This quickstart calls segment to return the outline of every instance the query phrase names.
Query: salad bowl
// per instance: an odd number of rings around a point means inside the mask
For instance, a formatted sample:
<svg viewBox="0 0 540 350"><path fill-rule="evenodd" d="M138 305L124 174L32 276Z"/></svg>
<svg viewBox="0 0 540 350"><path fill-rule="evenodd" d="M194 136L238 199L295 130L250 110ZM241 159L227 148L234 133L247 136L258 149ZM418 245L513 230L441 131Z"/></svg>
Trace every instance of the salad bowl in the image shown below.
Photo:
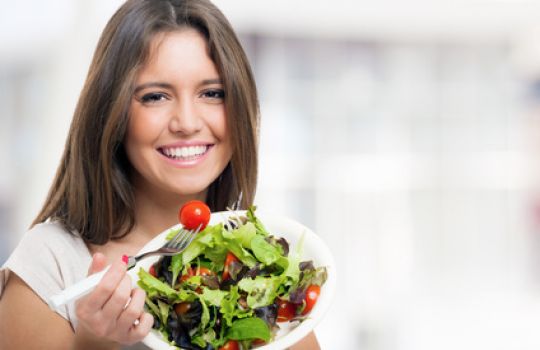
<svg viewBox="0 0 540 350"><path fill-rule="evenodd" d="M327 279L322 288L317 302L306 319L301 322L297 321L279 323L280 329L271 342L256 348L260 350L279 350L287 348L293 345L309 334L324 316L330 306L336 290L336 269L333 257L323 240L307 227L293 220L286 217L257 210L257 216L262 223L270 233L277 237L283 237L289 242L291 251L295 250L302 239L302 261L312 260L315 266L324 266L327 270ZM159 350L180 349L171 345L164 339L160 333L152 329L142 342L153 349ZM171 230L179 228L179 224L164 231L144 246L139 253L150 251L162 246ZM212 213L209 226L228 221L229 216L244 216L246 211L227 211ZM133 269L129 273L136 283L139 278L137 273L141 268L147 271L160 257L153 257L142 261Z"/></svg>

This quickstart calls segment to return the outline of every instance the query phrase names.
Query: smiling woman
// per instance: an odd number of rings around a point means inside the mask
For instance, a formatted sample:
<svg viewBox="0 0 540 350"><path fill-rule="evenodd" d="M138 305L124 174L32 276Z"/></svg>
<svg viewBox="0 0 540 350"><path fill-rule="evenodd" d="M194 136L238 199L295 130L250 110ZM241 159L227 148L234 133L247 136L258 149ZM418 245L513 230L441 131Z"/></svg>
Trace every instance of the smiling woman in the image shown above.
<svg viewBox="0 0 540 350"><path fill-rule="evenodd" d="M47 198L33 225L0 271L0 349L38 348L42 349L87 348L112 349L137 343L147 335L155 320L144 309L145 293L137 288L133 289L122 256L133 255L160 232L177 223L178 209L189 200L204 200L214 212L236 204L245 209L253 203L257 176L258 103L256 89L250 66L233 30L223 14L207 0L128 0L111 18L101 36L73 117L63 157ZM94 291L56 313L48 309L45 302L51 296L91 274L104 269L106 264L112 264ZM315 338L311 335L302 346L317 347Z"/></svg>

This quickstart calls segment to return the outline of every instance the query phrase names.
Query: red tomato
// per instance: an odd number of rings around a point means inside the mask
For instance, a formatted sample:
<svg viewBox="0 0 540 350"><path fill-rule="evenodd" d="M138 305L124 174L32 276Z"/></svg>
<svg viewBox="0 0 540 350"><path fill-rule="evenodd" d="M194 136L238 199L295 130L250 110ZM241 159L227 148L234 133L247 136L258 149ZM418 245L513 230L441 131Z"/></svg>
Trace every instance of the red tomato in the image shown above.
<svg viewBox="0 0 540 350"><path fill-rule="evenodd" d="M209 269L204 267L200 267L196 268L189 267L187 270L187 274L183 275L180 277L180 281L183 282L193 276L209 276L214 275L214 272Z"/></svg>
<svg viewBox="0 0 540 350"><path fill-rule="evenodd" d="M179 221L186 229L191 230L195 230L200 227L201 231L206 227L210 219L211 212L208 206L204 202L196 200L192 200L183 205L178 214Z"/></svg>
<svg viewBox="0 0 540 350"><path fill-rule="evenodd" d="M157 277L157 274L155 269L155 265L154 264L152 265L151 266L149 270L149 272L153 277Z"/></svg>
<svg viewBox="0 0 540 350"><path fill-rule="evenodd" d="M192 270L195 276L208 276L215 275L215 273L209 269L204 267L199 267Z"/></svg>
<svg viewBox="0 0 540 350"><path fill-rule="evenodd" d="M224 270L222 275L222 279L223 281L227 280L230 276L229 271L229 267L231 263L235 262L239 262L239 260L235 255L230 252L228 252L228 253L225 260L224 266Z"/></svg>
<svg viewBox="0 0 540 350"><path fill-rule="evenodd" d="M219 350L239 350L239 345L237 341L233 340L228 340L224 345L219 348Z"/></svg>
<svg viewBox="0 0 540 350"><path fill-rule="evenodd" d="M174 305L174 309L177 315L181 315L185 314L191 309L192 305L192 303L188 302L182 302Z"/></svg>
<svg viewBox="0 0 540 350"><path fill-rule="evenodd" d="M260 339L254 339L251 344L257 346L263 345L267 343L264 340Z"/></svg>
<svg viewBox="0 0 540 350"><path fill-rule="evenodd" d="M296 305L288 301L280 299L278 299L278 311L277 322L286 322L292 319L296 314Z"/></svg>
<svg viewBox="0 0 540 350"><path fill-rule="evenodd" d="M316 303L320 294L320 286L316 285L311 285L307 288L306 293L306 295L304 300L305 302L305 307L303 311L302 310L302 315L305 315L311 311L313 307Z"/></svg>

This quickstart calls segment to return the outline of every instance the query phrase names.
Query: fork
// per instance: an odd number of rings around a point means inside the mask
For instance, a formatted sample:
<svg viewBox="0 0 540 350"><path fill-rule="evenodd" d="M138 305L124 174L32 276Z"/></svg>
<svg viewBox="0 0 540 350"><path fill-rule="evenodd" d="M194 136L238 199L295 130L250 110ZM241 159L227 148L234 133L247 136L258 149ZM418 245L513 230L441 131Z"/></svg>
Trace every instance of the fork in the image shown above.
<svg viewBox="0 0 540 350"><path fill-rule="evenodd" d="M188 247L202 227L200 226L195 230L187 230L180 228L179 232L170 240L158 249L140 254L136 256L129 256L127 260L127 270L132 269L139 261L148 257L157 255L164 256L172 256L180 253ZM48 305L52 310L57 311L60 307L81 297L87 294L93 290L101 280L103 276L108 270L110 266L102 271L91 275L84 279L68 287L59 293L49 298Z"/></svg>

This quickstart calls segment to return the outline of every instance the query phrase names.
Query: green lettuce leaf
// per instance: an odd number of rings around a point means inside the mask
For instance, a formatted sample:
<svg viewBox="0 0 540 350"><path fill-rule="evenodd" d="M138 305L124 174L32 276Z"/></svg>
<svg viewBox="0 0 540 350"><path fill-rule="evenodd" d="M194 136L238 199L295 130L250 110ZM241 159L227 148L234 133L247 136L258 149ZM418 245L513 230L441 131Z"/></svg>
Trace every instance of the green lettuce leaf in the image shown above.
<svg viewBox="0 0 540 350"><path fill-rule="evenodd" d="M169 316L170 308L171 308L170 304L166 303L159 299L157 300L159 311L159 317L162 323L165 324L167 323L167 320Z"/></svg>
<svg viewBox="0 0 540 350"><path fill-rule="evenodd" d="M214 306L221 307L222 302L229 292L220 290L212 290L208 288L204 287L202 290L201 299L208 304Z"/></svg>
<svg viewBox="0 0 540 350"><path fill-rule="evenodd" d="M271 334L269 329L266 323L261 319L257 317L252 317L250 318L246 318L235 321L226 333L226 337L229 339L238 340L261 339L267 342L271 339Z"/></svg>
<svg viewBox="0 0 540 350"><path fill-rule="evenodd" d="M138 273L139 278L138 285L147 293L148 297L152 298L159 295L165 295L168 299L172 300L178 298L178 292L167 284L159 280L143 269L141 268Z"/></svg>
<svg viewBox="0 0 540 350"><path fill-rule="evenodd" d="M224 242L225 247L233 253L242 263L251 268L257 264L257 261L249 251L242 247L238 241L234 239L225 239Z"/></svg>
<svg viewBox="0 0 540 350"><path fill-rule="evenodd" d="M254 224L256 228L258 234L260 234L264 236L268 236L269 234L268 232L262 223L256 216L255 214L256 206L252 206L247 210L246 214L248 222L250 222Z"/></svg>
<svg viewBox="0 0 540 350"><path fill-rule="evenodd" d="M231 232L233 238L237 240L243 248L251 249L252 240L257 234L256 228L254 224L250 222L248 222L241 226Z"/></svg>
<svg viewBox="0 0 540 350"><path fill-rule="evenodd" d="M151 314L161 319L160 311L158 307L150 298L146 297L145 300L145 302Z"/></svg>
<svg viewBox="0 0 540 350"><path fill-rule="evenodd" d="M182 264L184 265L188 265L195 259L200 255L202 254L205 248L205 245L200 242L196 240L194 240L184 251L181 255L182 257Z"/></svg>
<svg viewBox="0 0 540 350"><path fill-rule="evenodd" d="M282 275L288 279L287 285L294 285L298 283L300 278L300 270L299 266L302 259L303 251L303 245L305 234L302 234L295 251L289 254L288 261L288 265Z"/></svg>
<svg viewBox="0 0 540 350"><path fill-rule="evenodd" d="M220 312L227 326L231 326L233 318L242 318L249 317L253 315L253 310L243 310L238 307L238 300L240 297L238 290L238 286L232 286L228 294L222 299L221 305Z"/></svg>
<svg viewBox="0 0 540 350"><path fill-rule="evenodd" d="M250 308L255 308L265 306L272 304L277 296L278 296L277 291L282 281L282 278L278 276L268 277L257 276L255 279L247 278L242 279L238 284L238 287L242 290L248 292L247 303Z"/></svg>
<svg viewBox="0 0 540 350"><path fill-rule="evenodd" d="M260 235L257 235L252 238L251 247L256 258L261 262L266 265L270 265L272 264L282 257L278 248L267 242L264 237Z"/></svg>
<svg viewBox="0 0 540 350"><path fill-rule="evenodd" d="M183 263L182 259L182 255L179 254L174 256L171 259L171 263L169 269L171 270L172 274L172 281L177 281L177 279L184 266Z"/></svg>

